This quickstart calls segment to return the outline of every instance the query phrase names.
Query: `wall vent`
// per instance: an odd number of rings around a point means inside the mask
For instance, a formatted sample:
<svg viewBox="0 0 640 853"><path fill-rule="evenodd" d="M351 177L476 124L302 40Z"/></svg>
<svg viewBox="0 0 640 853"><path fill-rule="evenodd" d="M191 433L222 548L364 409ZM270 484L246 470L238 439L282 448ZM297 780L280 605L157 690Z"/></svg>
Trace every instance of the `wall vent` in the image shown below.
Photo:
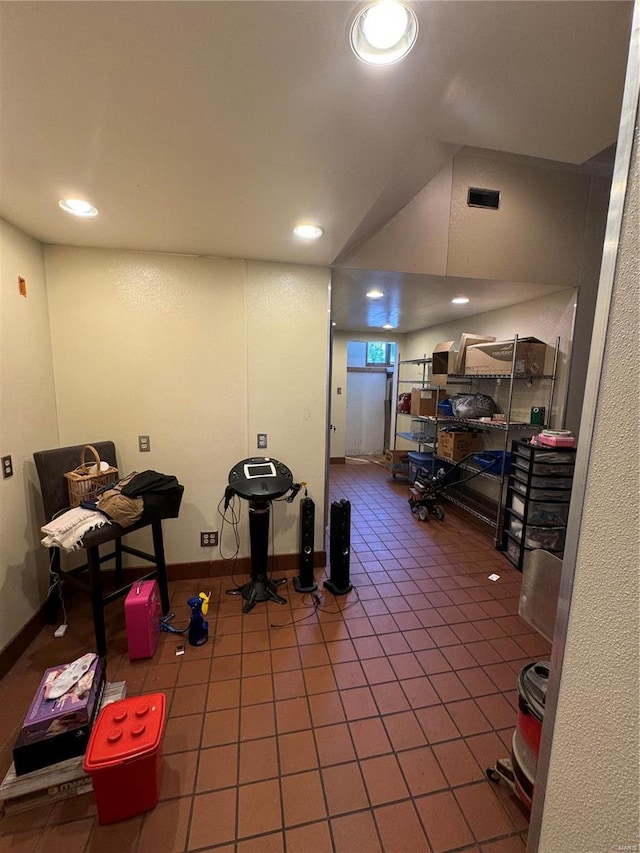
<svg viewBox="0 0 640 853"><path fill-rule="evenodd" d="M467 205L473 207L497 210L500 205L500 191L495 190L470 187L468 191Z"/></svg>

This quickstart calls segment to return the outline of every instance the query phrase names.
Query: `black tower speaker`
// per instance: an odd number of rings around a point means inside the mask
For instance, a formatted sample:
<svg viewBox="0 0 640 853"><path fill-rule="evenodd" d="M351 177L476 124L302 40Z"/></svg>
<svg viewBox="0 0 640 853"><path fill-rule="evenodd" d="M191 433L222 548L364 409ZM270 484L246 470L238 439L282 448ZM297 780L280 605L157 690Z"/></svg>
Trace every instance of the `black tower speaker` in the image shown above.
<svg viewBox="0 0 640 853"><path fill-rule="evenodd" d="M293 584L298 593L309 593L314 592L318 589L314 579L314 540L315 504L311 498L306 497L301 500L300 507L300 551L299 576L293 578Z"/></svg>
<svg viewBox="0 0 640 853"><path fill-rule="evenodd" d="M351 506L349 500L344 499L331 503L330 514L330 579L324 582L324 586L336 596L348 593L352 588L349 577L350 555L350 530Z"/></svg>

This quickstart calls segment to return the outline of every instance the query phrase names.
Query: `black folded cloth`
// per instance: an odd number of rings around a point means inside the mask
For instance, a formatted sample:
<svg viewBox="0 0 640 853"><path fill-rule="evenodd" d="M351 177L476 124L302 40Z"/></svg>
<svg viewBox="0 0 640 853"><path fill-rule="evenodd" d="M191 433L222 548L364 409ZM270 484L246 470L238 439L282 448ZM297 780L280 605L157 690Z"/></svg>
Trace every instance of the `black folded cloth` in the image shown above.
<svg viewBox="0 0 640 853"><path fill-rule="evenodd" d="M151 470L146 470L133 476L122 488L122 494L129 497L142 497L144 502L143 521L148 522L165 518L178 517L184 488L173 475L167 475Z"/></svg>
<svg viewBox="0 0 640 853"><path fill-rule="evenodd" d="M163 492L174 488L180 484L175 476L162 474L152 470L148 470L135 474L122 488L122 494L131 497L138 497L150 492Z"/></svg>

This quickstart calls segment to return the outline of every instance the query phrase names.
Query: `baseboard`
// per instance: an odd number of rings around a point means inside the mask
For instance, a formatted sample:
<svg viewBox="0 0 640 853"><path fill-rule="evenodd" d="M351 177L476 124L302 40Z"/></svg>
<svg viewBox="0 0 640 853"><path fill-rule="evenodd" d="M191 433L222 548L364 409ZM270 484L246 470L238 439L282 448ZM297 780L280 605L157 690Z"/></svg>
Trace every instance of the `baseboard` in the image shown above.
<svg viewBox="0 0 640 853"><path fill-rule="evenodd" d="M39 609L23 627L17 633L8 644L0 653L0 678L1 680L20 658L24 653L29 645L46 625L45 610L45 603Z"/></svg>
<svg viewBox="0 0 640 853"><path fill-rule="evenodd" d="M226 560L213 560L174 564L168 565L168 574L169 580L189 580L201 578L210 578L230 576L232 571L232 561ZM268 561L269 571L273 568L274 572L295 572L299 571L300 558L299 554L289 554L285 555L278 555ZM235 575L251 574L251 557L244 557L237 560L233 569ZM325 551L316 551L314 555L314 568L327 566L327 557Z"/></svg>
<svg viewBox="0 0 640 853"><path fill-rule="evenodd" d="M346 464L346 457L342 456L343 457L331 457L329 461L331 465L332 464L342 464L342 465Z"/></svg>
<svg viewBox="0 0 640 853"><path fill-rule="evenodd" d="M43 603L38 610L0 653L0 680L4 677L24 653L29 645L46 625L45 608L47 603ZM169 580L174 581L231 576L232 561L219 559L219 560L171 564L167 568ZM299 571L300 554L288 554L286 555L276 555L269 563L269 571L294 573ZM251 566L251 557L242 557L235 562L234 574L239 575L250 574ZM135 581L144 568L123 568L123 579L126 583ZM327 551L316 551L314 555L314 568L327 566ZM114 570L104 569L104 573Z"/></svg>

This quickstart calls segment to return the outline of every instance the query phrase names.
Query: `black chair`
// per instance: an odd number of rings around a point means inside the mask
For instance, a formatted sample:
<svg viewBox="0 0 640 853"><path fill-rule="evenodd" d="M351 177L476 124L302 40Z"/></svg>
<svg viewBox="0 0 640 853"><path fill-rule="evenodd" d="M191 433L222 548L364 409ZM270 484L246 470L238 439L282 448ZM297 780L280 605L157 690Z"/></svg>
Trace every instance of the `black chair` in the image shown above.
<svg viewBox="0 0 640 853"><path fill-rule="evenodd" d="M63 571L60 548L50 548L50 591L46 607L47 622L56 621L59 599L56 586L63 578L83 589L91 598L97 653L105 656L107 649L104 614L104 606L125 595L135 583L152 578L157 579L163 613L167 614L169 610L169 597L161 520L141 521L125 529L114 522L89 532L83 537L82 546L86 552L86 564ZM40 483L46 520L47 524L62 511L69 508L68 486L64 474L75 469L79 465L81 451L84 445L78 445L36 452L33 455ZM132 582L123 585L122 553L130 554L153 564L156 568ZM150 526L153 543L153 554L147 553L123 544L122 538L132 532ZM102 586L101 565L110 560L115 560L114 580L117 588L104 596ZM117 468L116 452L114 442L92 442L102 460ZM108 553L100 554L100 547L107 544L114 549ZM87 579L79 577L85 572L89 573Z"/></svg>

